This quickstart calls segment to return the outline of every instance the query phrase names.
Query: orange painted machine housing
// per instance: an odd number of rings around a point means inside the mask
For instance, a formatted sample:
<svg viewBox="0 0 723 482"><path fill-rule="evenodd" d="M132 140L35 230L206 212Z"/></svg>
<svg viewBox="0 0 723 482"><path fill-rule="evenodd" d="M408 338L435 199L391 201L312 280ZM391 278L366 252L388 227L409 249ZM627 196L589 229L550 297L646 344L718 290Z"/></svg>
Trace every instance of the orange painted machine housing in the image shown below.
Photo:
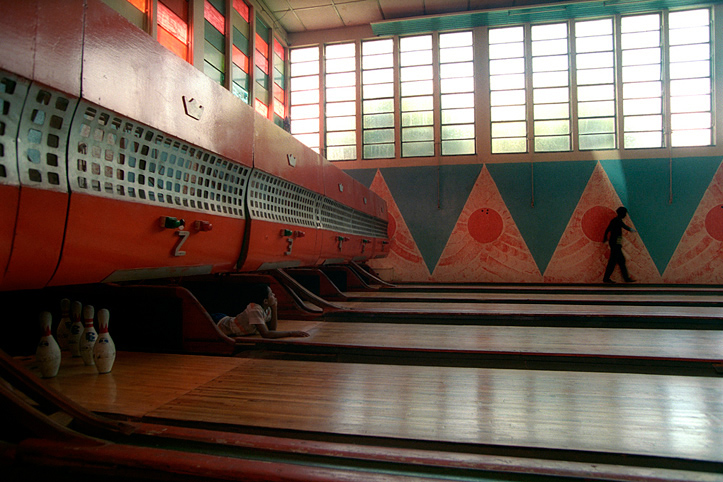
<svg viewBox="0 0 723 482"><path fill-rule="evenodd" d="M238 271L251 271L288 266L311 266L337 257L338 246L323 247L322 217L341 223L358 216L366 217L377 196L272 123L201 72L174 55L99 0L59 2L27 1L10 3L0 21L0 39L5 47L0 52L0 96L6 108L0 119L4 126L0 136L4 148L0 160L0 221L6 228L0 236L1 290L34 289L49 286L131 280ZM362 245L363 235L343 229L327 229L329 236L353 237L357 242L342 248L341 260L368 259L377 248ZM333 192L340 182L350 185L347 194L367 199L368 206ZM343 213L324 214L326 205L343 204ZM38 25L37 29L21 28L21 23Z"/></svg>
<svg viewBox="0 0 723 482"><path fill-rule="evenodd" d="M3 228L0 237L0 289L31 289L43 287L52 276L61 254L68 200L68 194L64 163L68 124L67 120L80 95L80 81L83 35L83 3L47 2L31 0L23 2L6 2L0 21L0 95L3 107L0 117L0 140L3 148L0 157L0 196L3 202L0 218Z"/></svg>
<svg viewBox="0 0 723 482"><path fill-rule="evenodd" d="M242 272L286 267L307 266L317 264L319 250L317 209L323 194L323 184L320 156L271 122L257 114L254 124L254 170L251 175L247 197L249 217L247 228L245 248L239 268Z"/></svg>

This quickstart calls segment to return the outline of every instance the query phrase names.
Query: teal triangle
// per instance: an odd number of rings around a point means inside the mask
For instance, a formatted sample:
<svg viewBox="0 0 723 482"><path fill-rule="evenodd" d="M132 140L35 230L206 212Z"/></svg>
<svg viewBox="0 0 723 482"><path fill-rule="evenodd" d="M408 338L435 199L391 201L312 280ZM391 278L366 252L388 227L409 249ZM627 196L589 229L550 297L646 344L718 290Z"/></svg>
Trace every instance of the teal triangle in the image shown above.
<svg viewBox="0 0 723 482"><path fill-rule="evenodd" d="M622 202L628 208L629 214L659 272L663 273L712 179L721 163L721 157L697 157L693 158L662 159L645 159L603 160L601 164Z"/></svg>
<svg viewBox="0 0 723 482"><path fill-rule="evenodd" d="M506 164L488 164L487 167L500 193L532 255L541 273L544 273L549 262L588 182L596 165L596 161L580 161L575 162L514 163Z"/></svg>
<svg viewBox="0 0 723 482"><path fill-rule="evenodd" d="M377 169L356 169L352 170L346 170L345 172L363 185L368 188L370 187L376 174Z"/></svg>
<svg viewBox="0 0 723 482"><path fill-rule="evenodd" d="M482 164L476 165L442 166L403 168L385 168L380 171L417 245L430 273L432 273L440 257L482 168Z"/></svg>

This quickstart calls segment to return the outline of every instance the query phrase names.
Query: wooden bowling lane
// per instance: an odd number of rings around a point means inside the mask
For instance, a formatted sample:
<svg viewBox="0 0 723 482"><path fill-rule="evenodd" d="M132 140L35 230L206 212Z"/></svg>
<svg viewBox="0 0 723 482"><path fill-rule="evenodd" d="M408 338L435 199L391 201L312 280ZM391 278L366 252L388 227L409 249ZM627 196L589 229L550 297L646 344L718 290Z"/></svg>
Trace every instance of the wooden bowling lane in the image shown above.
<svg viewBox="0 0 723 482"><path fill-rule="evenodd" d="M347 301L368 302L366 301L417 302L475 302L486 303L491 302L532 303L599 304L637 305L645 304L654 305L680 305L723 306L723 294L716 294L698 295L691 293L672 293L653 295L634 291L626 292L607 292L603 291L595 292L567 293L533 292L472 292L463 290L454 292L408 292L386 291L346 292Z"/></svg>
<svg viewBox="0 0 723 482"><path fill-rule="evenodd" d="M723 378L600 373L335 363L265 359L208 357L120 352L112 373L98 376L93 367L80 366L77 359L65 359L57 378L45 381L72 399L93 411L129 415L147 421L244 427L419 441L646 456L677 459L689 464L723 462Z"/></svg>
<svg viewBox="0 0 723 482"><path fill-rule="evenodd" d="M315 347L351 348L391 352L430 352L456 354L552 356L561 357L591 357L660 360L691 361L716 364L723 363L723 331L713 330L680 330L611 328L457 325L425 324L422 320L418 323L355 323L282 320L281 324L285 330L300 330L309 332L311 336L307 338L287 338L275 340L265 340L258 337L251 337L245 342Z"/></svg>
<svg viewBox="0 0 723 482"><path fill-rule="evenodd" d="M590 319L597 318L633 320L637 319L714 321L723 318L723 307L716 306L644 305L600 304L529 303L523 302L491 302L485 303L465 301L460 302L426 301L419 301L412 303L403 303L392 300L386 301L335 301L334 304L343 310L334 313L332 317L356 316L360 314L379 314L446 317L450 319L461 317L497 317L538 318L557 319L567 318Z"/></svg>

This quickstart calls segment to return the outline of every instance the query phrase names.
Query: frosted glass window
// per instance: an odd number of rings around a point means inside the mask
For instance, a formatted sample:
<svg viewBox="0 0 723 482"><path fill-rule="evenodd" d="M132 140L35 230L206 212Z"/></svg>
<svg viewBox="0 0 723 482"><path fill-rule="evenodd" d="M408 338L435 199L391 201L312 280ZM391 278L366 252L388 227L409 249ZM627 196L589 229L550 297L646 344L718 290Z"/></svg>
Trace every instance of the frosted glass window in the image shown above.
<svg viewBox="0 0 723 482"><path fill-rule="evenodd" d="M311 47L307 48L293 49L289 51L290 65L290 85L289 90L291 133L301 142L318 153L320 149L320 52L318 47Z"/></svg>
<svg viewBox="0 0 723 482"><path fill-rule="evenodd" d="M326 149L325 156L329 161L348 160L353 160L357 158L356 133L356 102L357 98L356 77L356 43L351 43L325 45L324 55L325 59L324 93L325 97L325 143Z"/></svg>
<svg viewBox="0 0 723 482"><path fill-rule="evenodd" d="M578 141L580 150L616 149L616 119L614 106L616 98L615 92L614 57L613 41L614 37L613 18L575 22L575 37L578 121ZM612 107L606 110L605 105Z"/></svg>
<svg viewBox="0 0 723 482"><path fill-rule="evenodd" d="M687 146L705 146L713 144L712 129L713 123L711 94L712 90L711 64L712 52L710 41L710 9L704 8L694 10L671 12L668 19L670 48L669 52L670 66L671 143L672 147Z"/></svg>
<svg viewBox="0 0 723 482"><path fill-rule="evenodd" d="M362 155L364 159L395 158L394 99L394 78L393 61L394 43L393 39L384 39L380 40L362 41Z"/></svg>
<svg viewBox="0 0 723 482"><path fill-rule="evenodd" d="M623 144L625 148L656 148L663 147L662 123L657 122L662 118L662 93L660 88L647 89L646 86L662 85L661 14L653 14L621 17L622 76L623 80Z"/></svg>
<svg viewBox="0 0 723 482"><path fill-rule="evenodd" d="M536 25L531 26L531 39L533 91L534 146L534 151L539 152L567 151L571 149L569 80L568 23ZM555 122L538 122L555 119Z"/></svg>
<svg viewBox="0 0 723 482"><path fill-rule="evenodd" d="M526 91L524 29L521 25L512 27L489 29L489 65L491 108L491 125L492 153L516 153L527 152L527 137L526 108L527 102Z"/></svg>
<svg viewBox="0 0 723 482"><path fill-rule="evenodd" d="M434 87L432 61L432 35L421 35L423 36L404 37L399 40L401 116L401 137L402 157L433 156L435 152L434 145L434 122L433 99Z"/></svg>

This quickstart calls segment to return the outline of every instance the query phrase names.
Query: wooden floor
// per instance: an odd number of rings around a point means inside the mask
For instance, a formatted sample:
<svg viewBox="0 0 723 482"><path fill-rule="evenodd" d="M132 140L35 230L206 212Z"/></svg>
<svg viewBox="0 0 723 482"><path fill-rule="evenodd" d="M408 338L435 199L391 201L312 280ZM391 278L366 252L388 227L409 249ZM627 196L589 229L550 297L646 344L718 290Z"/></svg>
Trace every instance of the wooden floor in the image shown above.
<svg viewBox="0 0 723 482"><path fill-rule="evenodd" d="M639 305L632 311L628 305L596 304L563 304L547 303L542 309L539 304L523 303L506 303L494 302L484 303L467 301L463 302L419 301L412 303L403 303L392 299L387 301L334 301L335 305L349 312L367 314L379 313L399 315L446 315L451 317L459 315L474 316L487 316L544 317L549 318L578 317L641 318L655 318L669 320L682 319L715 320L723 318L723 307L713 306L659 306Z"/></svg>
<svg viewBox="0 0 723 482"><path fill-rule="evenodd" d="M628 374L361 364L120 352L112 373L102 376L76 358L65 358L58 376L45 382L92 411L123 415L149 421L176 421L357 436L515 447L666 457L691 461L723 462L723 378Z"/></svg>
<svg viewBox="0 0 723 482"><path fill-rule="evenodd" d="M291 344L305 346L372 348L384 350L442 352L455 353L532 355L556 356L617 357L629 359L651 359L723 363L723 331L713 330L670 330L558 327L498 326L424 324L421 318L418 323L371 323L323 322L284 320L280 321L280 328L286 330L301 330L309 332L311 336L307 338L287 338L270 341L275 344ZM248 337L248 343L269 342L258 337Z"/></svg>

